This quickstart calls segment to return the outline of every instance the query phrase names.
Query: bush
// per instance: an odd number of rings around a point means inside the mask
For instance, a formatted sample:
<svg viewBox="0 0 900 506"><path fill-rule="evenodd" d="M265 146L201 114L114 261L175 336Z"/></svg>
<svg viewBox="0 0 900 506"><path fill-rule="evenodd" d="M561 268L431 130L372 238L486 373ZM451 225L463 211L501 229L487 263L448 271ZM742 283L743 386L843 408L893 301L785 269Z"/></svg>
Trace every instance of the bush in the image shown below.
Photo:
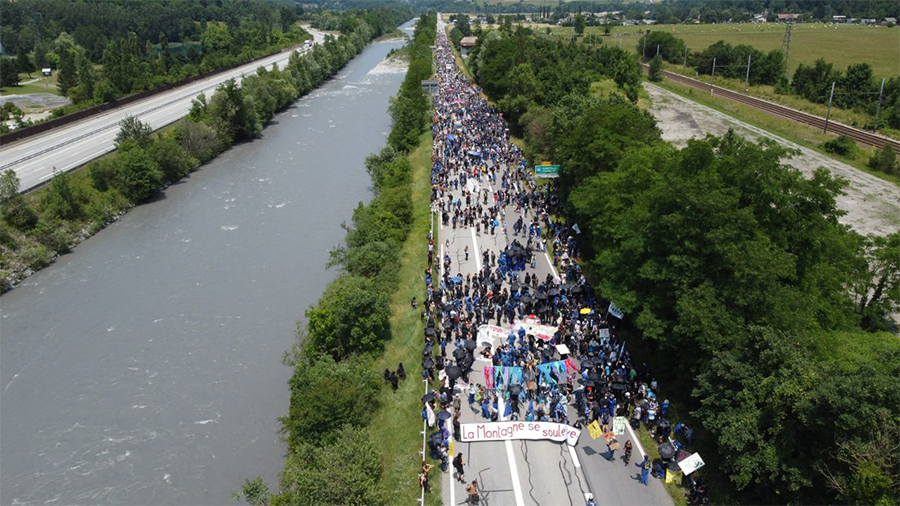
<svg viewBox="0 0 900 506"><path fill-rule="evenodd" d="M896 154L889 144L885 144L882 148L878 149L870 158L868 162L868 167L876 171L891 175L898 175L898 164Z"/></svg>
<svg viewBox="0 0 900 506"><path fill-rule="evenodd" d="M335 442L322 446L304 445L288 455L281 481L282 499L278 504L297 504L324 505L333 504L366 505L385 504L383 492L380 485L382 467L380 451L366 430L346 425L339 431Z"/></svg>
<svg viewBox="0 0 900 506"><path fill-rule="evenodd" d="M388 295L374 290L372 282L361 277L344 274L334 280L326 289L317 306L312 306L306 311L308 335L307 346L312 352L327 354L337 359L355 354L381 351L384 342L389 336L389 325L390 309Z"/></svg>
<svg viewBox="0 0 900 506"><path fill-rule="evenodd" d="M199 160L190 154L172 137L167 136L158 139L150 145L147 151L150 156L158 165L166 180L170 182L174 182L180 179L188 173L196 169L200 164Z"/></svg>
<svg viewBox="0 0 900 506"><path fill-rule="evenodd" d="M658 82L662 81L663 77L662 71L663 69L663 59L659 55L655 55L651 60L649 64L649 80L654 82Z"/></svg>
<svg viewBox="0 0 900 506"><path fill-rule="evenodd" d="M75 196L75 192L71 184L71 177L68 173L62 172L56 172L41 200L41 205L44 213L50 218L54 218L62 220L68 220L77 218L81 212L79 204Z"/></svg>
<svg viewBox="0 0 900 506"><path fill-rule="evenodd" d="M854 140L848 136L842 135L834 139L826 142L822 144L822 148L827 152L852 159L856 158L859 150Z"/></svg>
<svg viewBox="0 0 900 506"><path fill-rule="evenodd" d="M290 381L291 397L289 415L281 420L288 435L289 448L292 452L303 444L321 444L333 441L336 437L335 431L346 423L356 426L366 426L381 380L368 364L357 358L338 362L327 356L320 356L311 362L298 364Z"/></svg>
<svg viewBox="0 0 900 506"><path fill-rule="evenodd" d="M20 253L20 258L22 262L31 269L36 271L45 267L52 262L52 254L44 245L34 245L23 248Z"/></svg>
<svg viewBox="0 0 900 506"><path fill-rule="evenodd" d="M49 250L62 254L70 251L68 236L66 232L65 227L60 224L44 220L40 220L34 228L29 234L39 243L44 246Z"/></svg>
<svg viewBox="0 0 900 506"><path fill-rule="evenodd" d="M117 158L116 170L109 184L116 189L131 202L136 204L144 200L154 193L161 187L165 177L155 160L143 149L133 142L129 141L121 148L124 149Z"/></svg>

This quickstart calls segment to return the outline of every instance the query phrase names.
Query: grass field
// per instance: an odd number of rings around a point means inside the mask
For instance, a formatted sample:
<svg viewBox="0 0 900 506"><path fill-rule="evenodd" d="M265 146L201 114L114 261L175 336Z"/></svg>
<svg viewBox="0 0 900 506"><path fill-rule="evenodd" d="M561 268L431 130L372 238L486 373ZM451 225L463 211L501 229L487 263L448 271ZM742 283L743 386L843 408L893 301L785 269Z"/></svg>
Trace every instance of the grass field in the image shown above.
<svg viewBox="0 0 900 506"><path fill-rule="evenodd" d="M821 57L842 71L852 63L865 62L871 64L875 77L890 77L900 74L900 28L889 28L878 26L844 25L828 25L821 23L796 24L792 30L790 57L791 76L800 63L811 64ZM782 47L785 25L776 23L755 24L746 23L715 25L665 25L622 27L612 27L611 36L603 38L607 44L618 45L634 51L640 39L640 30L669 32L685 41L690 51L700 51L722 39L731 45L746 44L765 52ZM553 35L569 37L574 33L572 27L551 27ZM588 27L584 34L603 34L603 27Z"/></svg>
<svg viewBox="0 0 900 506"><path fill-rule="evenodd" d="M13 87L6 87L0 88L0 96L19 95L37 93L47 93L59 95L57 87L57 75L55 71L51 77L42 77L40 72L36 72L32 74L32 78L29 78L27 74L20 74L20 84L37 78L39 80L31 83Z"/></svg>

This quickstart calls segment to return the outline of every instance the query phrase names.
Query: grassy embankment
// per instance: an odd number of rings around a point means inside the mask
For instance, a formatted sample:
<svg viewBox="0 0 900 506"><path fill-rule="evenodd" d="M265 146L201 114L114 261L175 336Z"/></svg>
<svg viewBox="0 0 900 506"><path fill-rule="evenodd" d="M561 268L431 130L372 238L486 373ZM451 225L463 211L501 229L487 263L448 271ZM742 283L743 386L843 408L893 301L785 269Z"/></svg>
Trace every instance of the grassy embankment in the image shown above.
<svg viewBox="0 0 900 506"><path fill-rule="evenodd" d="M394 370L402 361L409 375L396 392L384 387L380 394L381 409L374 413L369 427L373 440L377 441L382 450L383 471L382 482L393 504L415 504L420 496L417 476L422 460L419 452L422 447L421 397L424 393L421 370L424 325L420 317L421 309L415 310L410 309L410 299L415 296L419 301L424 300L424 271L427 261L427 235L431 226L430 199L430 178L432 143L431 134L429 130L421 136L419 145L408 157L412 165L412 197L414 216L409 236L403 246L400 255L399 285L393 296L391 326L392 339L388 342L383 355L373 366L378 374L386 368ZM441 472L436 466L431 472L432 493L426 495L426 504L440 505Z"/></svg>
<svg viewBox="0 0 900 506"><path fill-rule="evenodd" d="M36 79L38 80L27 84L21 84L18 86L0 87L0 96L16 95L20 95L38 93L47 93L55 95L60 95L57 86L57 74L55 71L50 77L43 77L39 69L37 72L33 72L30 78L26 73L20 74L20 83L24 83Z"/></svg>

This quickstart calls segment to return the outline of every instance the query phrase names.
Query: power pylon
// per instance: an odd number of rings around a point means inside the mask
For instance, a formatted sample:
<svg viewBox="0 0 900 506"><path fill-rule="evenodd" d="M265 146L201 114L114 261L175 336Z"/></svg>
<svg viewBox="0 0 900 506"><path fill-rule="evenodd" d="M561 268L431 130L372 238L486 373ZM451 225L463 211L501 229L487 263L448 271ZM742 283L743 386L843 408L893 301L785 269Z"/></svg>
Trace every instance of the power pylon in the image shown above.
<svg viewBox="0 0 900 506"><path fill-rule="evenodd" d="M788 62L790 53L790 48L792 29L793 23L791 20L787 20L785 31L783 37L782 51L784 58L784 72L786 76L790 67Z"/></svg>

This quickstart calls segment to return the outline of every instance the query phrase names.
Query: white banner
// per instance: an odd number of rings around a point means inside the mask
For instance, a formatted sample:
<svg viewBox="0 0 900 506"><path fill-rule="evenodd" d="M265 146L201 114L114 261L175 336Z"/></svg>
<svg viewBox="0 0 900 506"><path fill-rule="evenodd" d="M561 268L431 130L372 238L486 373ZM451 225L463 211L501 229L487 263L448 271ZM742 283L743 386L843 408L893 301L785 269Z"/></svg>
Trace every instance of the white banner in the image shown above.
<svg viewBox="0 0 900 506"><path fill-rule="evenodd" d="M581 431L564 424L549 422L532 422L517 421L513 422L496 422L465 424L461 425L462 442L487 441L522 440L551 440L560 442L565 441L572 446L576 445Z"/></svg>
<svg viewBox="0 0 900 506"><path fill-rule="evenodd" d="M608 313L613 316L614 316L620 320L624 318L624 313L617 307L612 303L611 302L608 309Z"/></svg>
<svg viewBox="0 0 900 506"><path fill-rule="evenodd" d="M681 469L686 476L697 470L705 465L704 461L700 458L699 453L695 453L690 456L677 463Z"/></svg>

